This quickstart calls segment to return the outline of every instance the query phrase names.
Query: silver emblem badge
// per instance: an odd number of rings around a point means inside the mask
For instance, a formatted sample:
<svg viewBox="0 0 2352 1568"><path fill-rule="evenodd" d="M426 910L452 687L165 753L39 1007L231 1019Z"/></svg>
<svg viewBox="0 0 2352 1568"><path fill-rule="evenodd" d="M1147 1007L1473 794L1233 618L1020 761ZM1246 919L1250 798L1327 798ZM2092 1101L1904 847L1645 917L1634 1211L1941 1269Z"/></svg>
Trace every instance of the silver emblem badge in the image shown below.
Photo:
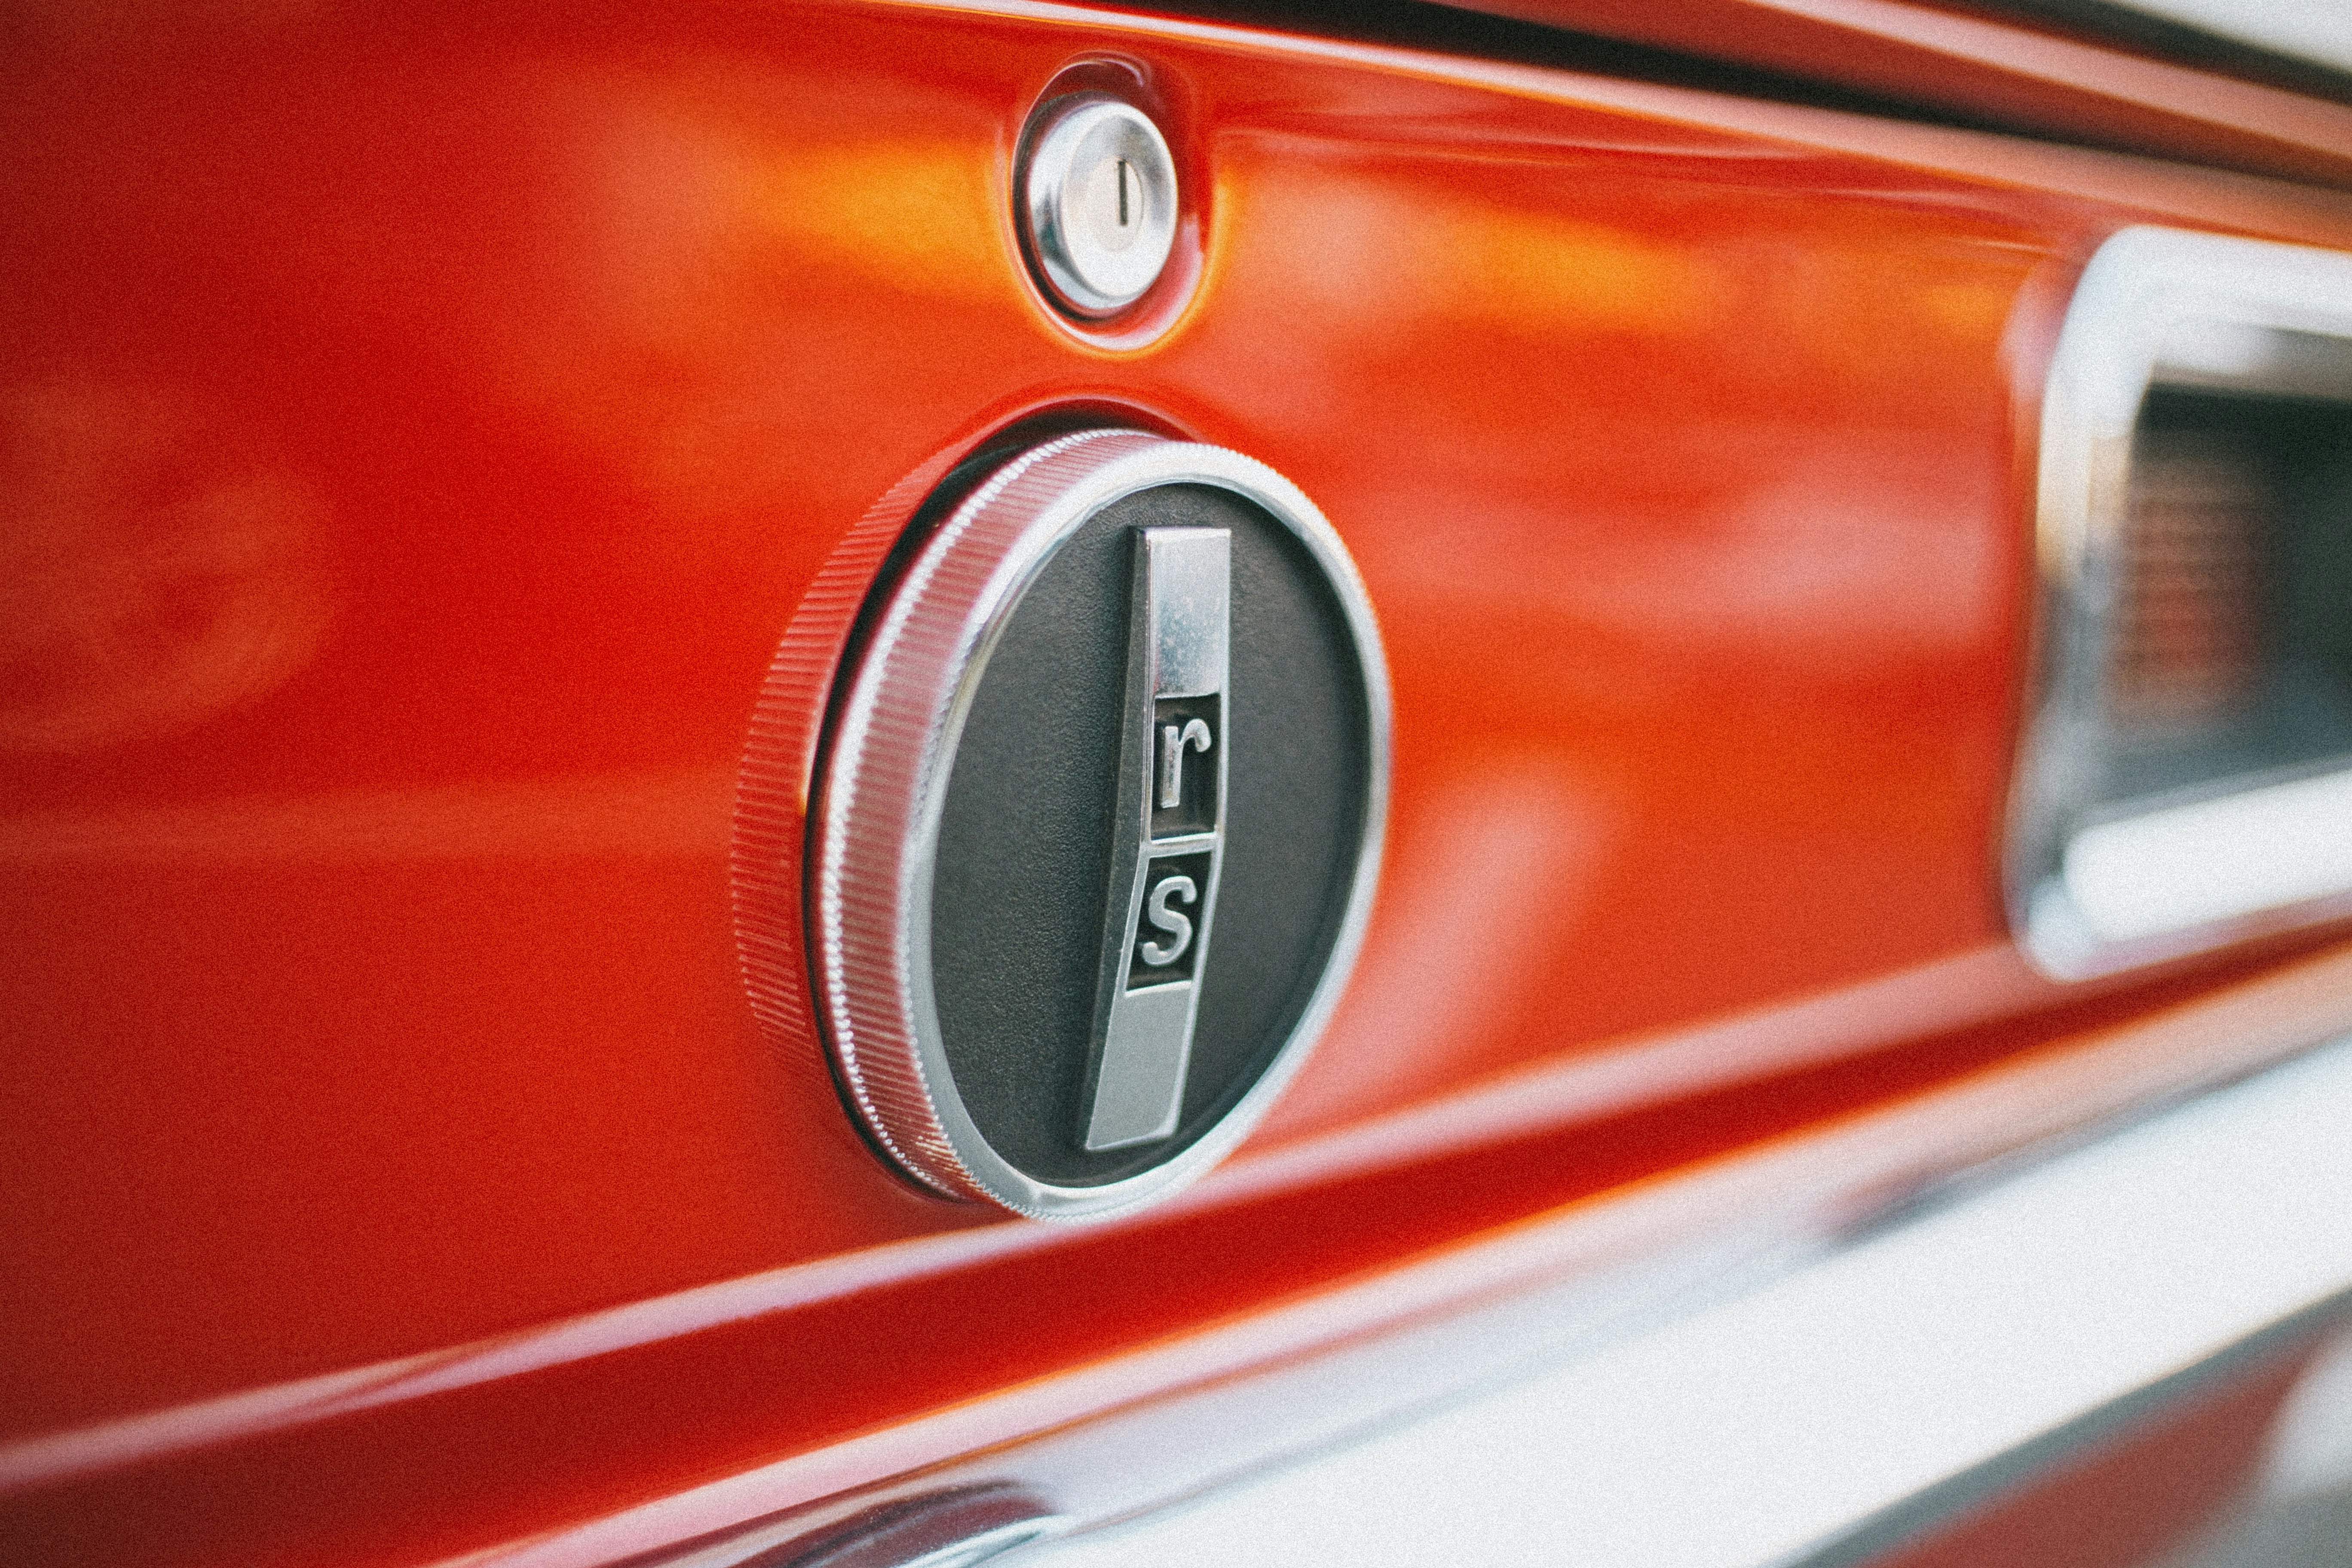
<svg viewBox="0 0 2352 1568"><path fill-rule="evenodd" d="M1227 1152L1267 1109L1334 1008L1369 913L1387 790L1389 699L1376 626L1345 548L1303 494L1264 466L1232 452L1126 431L1091 431L970 467L919 513L895 570L874 588L828 712L809 816L806 903L814 1001L834 1072L868 1139L900 1170L932 1189L1051 1218L1113 1213L1172 1191Z"/></svg>
<svg viewBox="0 0 2352 1568"><path fill-rule="evenodd" d="M1129 664L1129 721L1117 820L1122 838L1106 907L1117 916L1107 925L1098 1047L1083 1142L1089 1151L1111 1150L1168 1137L1178 1123L1199 994L1195 977L1206 960L1223 846L1221 829L1228 750L1218 743L1228 674L1231 534L1221 529L1151 528L1137 533Z"/></svg>

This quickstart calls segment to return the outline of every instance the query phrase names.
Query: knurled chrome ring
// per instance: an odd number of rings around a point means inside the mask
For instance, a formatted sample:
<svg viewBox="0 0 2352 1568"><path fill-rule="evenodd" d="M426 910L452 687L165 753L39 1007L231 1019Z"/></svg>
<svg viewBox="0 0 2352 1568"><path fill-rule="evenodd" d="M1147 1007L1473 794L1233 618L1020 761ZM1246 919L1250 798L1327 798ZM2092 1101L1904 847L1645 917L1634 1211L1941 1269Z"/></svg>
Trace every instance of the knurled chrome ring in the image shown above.
<svg viewBox="0 0 2352 1568"><path fill-rule="evenodd" d="M915 1178L947 1195L993 1202L1034 1217L1082 1217L1120 1211L1188 1184L1229 1152L1265 1113L1334 1010L1369 918L1385 811L1390 706L1379 635L1359 577L1337 533L1298 489L1262 463L1226 449L1124 430L1093 430L1052 440L1006 461L945 518L889 586L858 665L842 686L812 810L811 902L815 1000L824 1042L856 1112L875 1142ZM1336 942L1304 1013L1266 1068L1223 1119L1167 1162L1135 1175L1093 1186L1057 1186L1019 1171L988 1144L957 1091L939 1023L930 956L932 887L950 771L988 655L1025 590L1058 546L1101 509L1139 491L1165 485L1210 486L1234 493L1281 521L1311 552L1342 605L1368 686L1371 764L1360 853Z"/></svg>

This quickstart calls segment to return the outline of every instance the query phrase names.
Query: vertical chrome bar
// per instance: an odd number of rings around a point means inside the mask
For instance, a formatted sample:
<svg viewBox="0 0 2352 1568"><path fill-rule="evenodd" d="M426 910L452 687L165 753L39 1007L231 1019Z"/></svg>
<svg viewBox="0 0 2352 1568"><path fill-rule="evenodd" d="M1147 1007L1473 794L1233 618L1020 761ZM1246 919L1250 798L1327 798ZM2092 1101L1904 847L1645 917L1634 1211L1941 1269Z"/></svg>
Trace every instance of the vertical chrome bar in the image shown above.
<svg viewBox="0 0 2352 1568"><path fill-rule="evenodd" d="M1129 685L1112 877L1108 891L1094 1069L1083 1141L1091 1152L1157 1141L1173 1134L1181 1119L1187 1068L1223 849L1230 628L1230 532L1223 529L1158 528L1138 534L1130 618Z"/></svg>

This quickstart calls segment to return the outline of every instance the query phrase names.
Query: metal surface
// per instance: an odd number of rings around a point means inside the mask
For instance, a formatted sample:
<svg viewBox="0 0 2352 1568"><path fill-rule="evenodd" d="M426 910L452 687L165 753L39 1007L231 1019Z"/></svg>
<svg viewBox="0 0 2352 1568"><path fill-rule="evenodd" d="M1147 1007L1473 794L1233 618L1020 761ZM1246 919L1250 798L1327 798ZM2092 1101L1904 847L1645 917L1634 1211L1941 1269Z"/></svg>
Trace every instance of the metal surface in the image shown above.
<svg viewBox="0 0 2352 1568"><path fill-rule="evenodd" d="M688 1543L678 1550L638 1556L618 1568L967 1568L1019 1547L1066 1532L1074 1522L1033 1489L1000 1480L914 1489L907 1494L815 1521L803 1518L776 1521Z"/></svg>
<svg viewBox="0 0 2352 1568"><path fill-rule="evenodd" d="M816 1538L761 1549L756 1542L735 1541L716 1551L692 1552L646 1568L716 1568L721 1563L747 1568L968 1568L1016 1548L1064 1532L1071 1523L1034 1492L1013 1485L986 1485L922 1494L874 1509L820 1532Z"/></svg>
<svg viewBox="0 0 2352 1568"><path fill-rule="evenodd" d="M1389 698L1378 630L1345 547L1297 488L1257 462L1230 451L1115 429L1058 437L1003 463L942 521L894 587L841 700L817 811L813 890L815 967L827 1037L843 1079L871 1135L908 1171L949 1194L989 1199L1037 1218L1097 1217L1170 1194L1209 1170L1265 1115L1329 1018L1363 937L1379 868L1386 793ZM1125 1178L1076 1186L1038 1179L999 1152L969 1111L941 1035L932 956L933 895L941 816L962 730L990 655L1024 593L1057 549L1092 517L1123 498L1162 486L1208 486L1238 495L1288 529L1313 557L1343 610L1367 692L1372 758L1360 847L1331 954L1296 1026L1216 1126L1159 1163ZM1202 947L1222 868L1222 820L1203 831L1136 842L1118 875L1108 967L1118 986L1097 1016L1104 1037L1085 1144L1092 1151L1152 1141L1173 1118L1192 1023L1192 986L1172 984L1129 991L1129 952L1150 964L1142 918L1172 940L1184 910L1151 905L1167 880L1146 874L1163 852L1193 868ZM1224 678L1223 542L1210 530L1147 531L1138 569L1146 611L1131 623L1129 763L1121 772L1123 815L1148 835L1153 817L1181 816L1154 802L1160 705L1189 697L1221 698ZM1222 812L1226 747L1203 750ZM1175 726L1175 744L1192 752L1188 719Z"/></svg>
<svg viewBox="0 0 2352 1568"><path fill-rule="evenodd" d="M1146 114L1128 103L1099 98L1081 98L1047 104L1040 111L1041 124L1031 132L1020 184L1024 233L1046 289L1059 305L1084 317L1114 315L1140 299L1160 277L1174 242L1180 198L1174 165L1165 140Z"/></svg>
<svg viewBox="0 0 2352 1568"><path fill-rule="evenodd" d="M2060 875L2071 910L2097 942L2117 944L2167 939L2198 927L2221 929L2274 909L2305 906L2322 910L2352 886L2352 772L2336 771L2095 823L2069 837Z"/></svg>
<svg viewBox="0 0 2352 1568"><path fill-rule="evenodd" d="M2339 1045L2011 1178L1775 1283L1538 1377L1157 1520L1038 1552L1039 1568L1339 1561L1391 1568L1455 1563L1750 1568L1771 1563L1867 1561L1838 1543L1870 1539L1878 1520L1910 1515L1915 1500L1990 1466L1979 1498L2013 1476L2004 1458L2203 1363L2320 1326L2352 1300L2352 1044Z"/></svg>
<svg viewBox="0 0 2352 1568"><path fill-rule="evenodd" d="M2334 807L2344 785L2333 779L2247 780L2233 796L2228 780L2210 780L2205 800L2129 803L2112 799L2112 682L2139 416L2150 386L2166 384L2352 397L2347 362L2324 345L2352 338L2352 256L2212 235L2135 226L2108 238L2080 279L2050 366L2039 444L2036 537L2043 605L2043 679L2020 760L2008 854L2011 903L2022 944L2051 974L2080 978L2352 912L2352 874Z"/></svg>
<svg viewBox="0 0 2352 1568"><path fill-rule="evenodd" d="M1083 1142L1089 1151L1118 1148L1166 1138L1179 1123L1200 990L1195 977L1206 963L1222 866L1229 746L1230 534L1223 530L1155 528L1137 531L1126 743L1115 832L1134 836L1116 851L1106 911L1123 911L1107 925L1097 1030L1100 1041Z"/></svg>

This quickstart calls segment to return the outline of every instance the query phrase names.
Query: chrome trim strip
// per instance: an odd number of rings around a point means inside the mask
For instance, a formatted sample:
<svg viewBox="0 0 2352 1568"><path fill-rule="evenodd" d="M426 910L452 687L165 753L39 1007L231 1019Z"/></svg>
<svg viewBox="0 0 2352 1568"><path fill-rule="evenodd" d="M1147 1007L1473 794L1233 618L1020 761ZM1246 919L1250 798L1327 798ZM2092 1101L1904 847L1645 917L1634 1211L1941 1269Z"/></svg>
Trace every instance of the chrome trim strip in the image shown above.
<svg viewBox="0 0 2352 1568"><path fill-rule="evenodd" d="M2022 1173L1743 1296L1285 1474L1021 1559L1045 1568L1133 1568L1159 1563L1415 1564L1542 1561L1666 1568L1754 1568L1811 1559L1916 1498L2269 1331L2352 1299L2352 1041L2347 1041Z"/></svg>
<svg viewBox="0 0 2352 1568"><path fill-rule="evenodd" d="M2067 895L2096 941L2123 943L2199 927L2220 927L2277 906L2308 904L2352 889L2352 770L2262 786L2093 825L2074 835L2063 850L2061 877Z"/></svg>
<svg viewBox="0 0 2352 1568"><path fill-rule="evenodd" d="M2142 811L2099 826L2105 749L2105 675L2117 605L2136 429L2146 392L2156 383L2308 395L2315 374L2332 375L2336 397L2352 398L2347 359L2315 367L2278 336L2290 332L2352 342L2352 255L2210 234L2136 226L2102 244L2081 277L2047 374L2040 440L2035 542L2042 586L2042 679L2012 791L2006 879L2012 925L2032 961L2053 978L2081 979L2352 912L2352 877L2312 886L2312 865L2294 836L2308 814L2275 815L2269 825L2287 837L2216 833L2205 816L2176 810ZM2231 862L2209 861L2206 878L2166 875L2159 868L2200 848ZM2152 858L2142 871L2116 864L2116 849ZM2211 879L2226 873L2230 895L2216 899Z"/></svg>

